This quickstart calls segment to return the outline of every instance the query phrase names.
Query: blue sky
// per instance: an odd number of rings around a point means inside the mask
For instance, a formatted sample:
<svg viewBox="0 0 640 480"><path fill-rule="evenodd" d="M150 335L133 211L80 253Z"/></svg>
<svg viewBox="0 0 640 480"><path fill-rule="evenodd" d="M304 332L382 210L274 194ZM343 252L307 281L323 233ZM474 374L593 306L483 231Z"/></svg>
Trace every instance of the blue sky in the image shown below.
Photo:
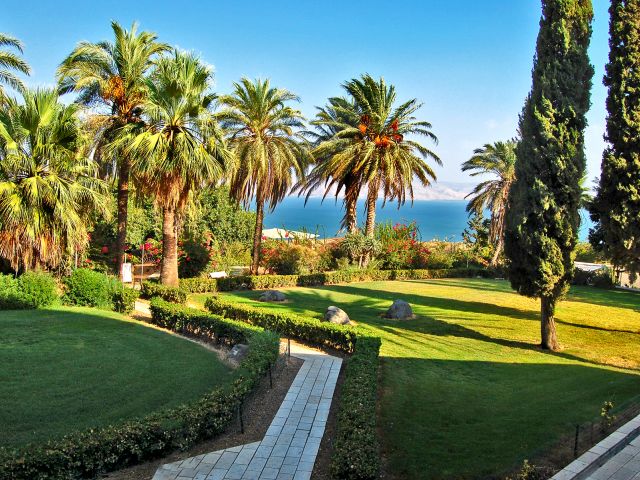
<svg viewBox="0 0 640 480"><path fill-rule="evenodd" d="M440 142L435 148L445 165L436 169L439 180L446 183L471 181L467 175L460 172L460 164L469 157L474 148L488 142L510 138L516 134L517 118L531 83L531 68L540 11L540 2L536 0L479 0L367 1L278 1L208 2L118 1L97 3L86 1L35 2L26 0L5 5L0 20L0 31L14 34L26 44L25 57L34 70L29 85L52 85L56 66L79 40L97 41L111 38L109 22L113 19L127 26L137 20L143 29L155 31L163 41L201 54L203 60L215 66L217 92L228 92L233 82L242 76L270 78L274 84L290 89L301 97L300 108L307 117L313 117L315 106L324 104L327 97L341 94L341 83L364 72L379 76L396 85L399 100L417 98L425 103L419 115L432 123ZM590 56L596 70L587 135L588 174L590 180L599 175L605 119L605 90L602 80L608 49L608 1L594 0L595 20Z"/></svg>

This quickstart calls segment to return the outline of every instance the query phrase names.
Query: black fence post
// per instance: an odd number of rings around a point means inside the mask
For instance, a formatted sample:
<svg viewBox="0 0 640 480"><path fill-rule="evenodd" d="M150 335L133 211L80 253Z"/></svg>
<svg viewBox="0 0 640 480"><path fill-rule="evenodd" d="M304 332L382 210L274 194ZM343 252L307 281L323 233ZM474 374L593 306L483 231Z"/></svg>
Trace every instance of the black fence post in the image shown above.
<svg viewBox="0 0 640 480"><path fill-rule="evenodd" d="M270 385L270 389L274 388L273 387L272 376L272 370L271 363L269 363L268 370Z"/></svg>
<svg viewBox="0 0 640 480"><path fill-rule="evenodd" d="M580 424L576 425L575 439L574 446L574 458L577 458L578 454L578 446L579 438Z"/></svg>
<svg viewBox="0 0 640 480"><path fill-rule="evenodd" d="M241 401L238 406L238 413L240 424L241 433L244 434L244 430L243 413L243 402Z"/></svg>

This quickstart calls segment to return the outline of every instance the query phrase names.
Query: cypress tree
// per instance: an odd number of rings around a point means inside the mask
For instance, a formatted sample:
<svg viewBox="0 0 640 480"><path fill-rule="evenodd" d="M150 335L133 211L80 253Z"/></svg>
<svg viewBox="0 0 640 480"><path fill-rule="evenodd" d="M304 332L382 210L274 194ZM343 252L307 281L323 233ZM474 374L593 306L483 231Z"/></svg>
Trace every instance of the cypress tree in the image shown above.
<svg viewBox="0 0 640 480"><path fill-rule="evenodd" d="M585 115L590 105L590 91L593 69L589 62L587 51L590 40L593 14L591 0L542 0L542 13L532 76L532 89L526 100L519 122L521 141L517 147L516 178L509 195L505 241L505 253L508 259L508 273L512 287L522 295L541 298L541 347L555 351L559 347L556 335L554 317L556 303L567 291L573 272L574 250L580 223L579 210L581 194L580 182L586 167L584 144Z"/></svg>
<svg viewBox="0 0 640 480"><path fill-rule="evenodd" d="M606 139L608 145L604 152L601 167L601 174L596 196L590 208L592 218L597 225L590 231L590 240L594 247L604 252L618 269L627 269L634 279L640 272L640 0L612 0L610 8L610 51L604 82L608 88L607 107L608 113Z"/></svg>

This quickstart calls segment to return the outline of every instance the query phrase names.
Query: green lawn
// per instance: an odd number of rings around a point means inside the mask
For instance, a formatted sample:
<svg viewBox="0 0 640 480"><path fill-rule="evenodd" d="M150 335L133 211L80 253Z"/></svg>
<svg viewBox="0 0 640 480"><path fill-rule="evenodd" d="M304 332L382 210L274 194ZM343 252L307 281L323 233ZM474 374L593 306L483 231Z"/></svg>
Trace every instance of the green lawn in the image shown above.
<svg viewBox="0 0 640 480"><path fill-rule="evenodd" d="M558 334L564 350L556 354L541 351L535 346L539 340L538 302L513 293L506 281L449 279L429 281L376 282L315 288L288 289L289 304L269 304L267 308L284 309L319 317L328 305L339 305L357 322L371 326L383 339L379 431L384 453L389 459L389 469L396 478L425 479L480 478L503 474L550 447L564 435L572 434L576 424L596 419L603 401L613 400L619 408L640 400L640 294L578 287L557 309ZM405 299L413 305L417 318L403 323L380 317L395 298ZM229 294L242 301L252 301L260 292ZM193 303L203 302L203 296L193 296Z"/></svg>
<svg viewBox="0 0 640 480"><path fill-rule="evenodd" d="M46 440L80 429L109 424L194 400L217 385L227 383L231 378L231 371L219 361L217 355L194 343L129 320L119 314L86 308L56 308L48 310L0 312L0 433L0 446L14 446Z"/></svg>

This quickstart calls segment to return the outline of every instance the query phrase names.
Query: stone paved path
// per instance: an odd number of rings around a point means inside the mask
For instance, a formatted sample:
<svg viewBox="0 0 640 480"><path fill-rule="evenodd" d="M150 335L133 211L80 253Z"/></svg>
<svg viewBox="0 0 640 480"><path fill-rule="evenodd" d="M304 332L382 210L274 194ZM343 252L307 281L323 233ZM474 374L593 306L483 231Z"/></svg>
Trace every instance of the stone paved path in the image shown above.
<svg viewBox="0 0 640 480"><path fill-rule="evenodd" d="M306 480L310 479L325 427L342 361L342 359L296 345L291 345L291 355L305 361L300 369L262 441L196 456L180 461L163 465L156 472L152 480L257 480L261 479L276 480Z"/></svg>
<svg viewBox="0 0 640 480"><path fill-rule="evenodd" d="M595 471L587 477L587 480L640 480L640 435L623 449Z"/></svg>

